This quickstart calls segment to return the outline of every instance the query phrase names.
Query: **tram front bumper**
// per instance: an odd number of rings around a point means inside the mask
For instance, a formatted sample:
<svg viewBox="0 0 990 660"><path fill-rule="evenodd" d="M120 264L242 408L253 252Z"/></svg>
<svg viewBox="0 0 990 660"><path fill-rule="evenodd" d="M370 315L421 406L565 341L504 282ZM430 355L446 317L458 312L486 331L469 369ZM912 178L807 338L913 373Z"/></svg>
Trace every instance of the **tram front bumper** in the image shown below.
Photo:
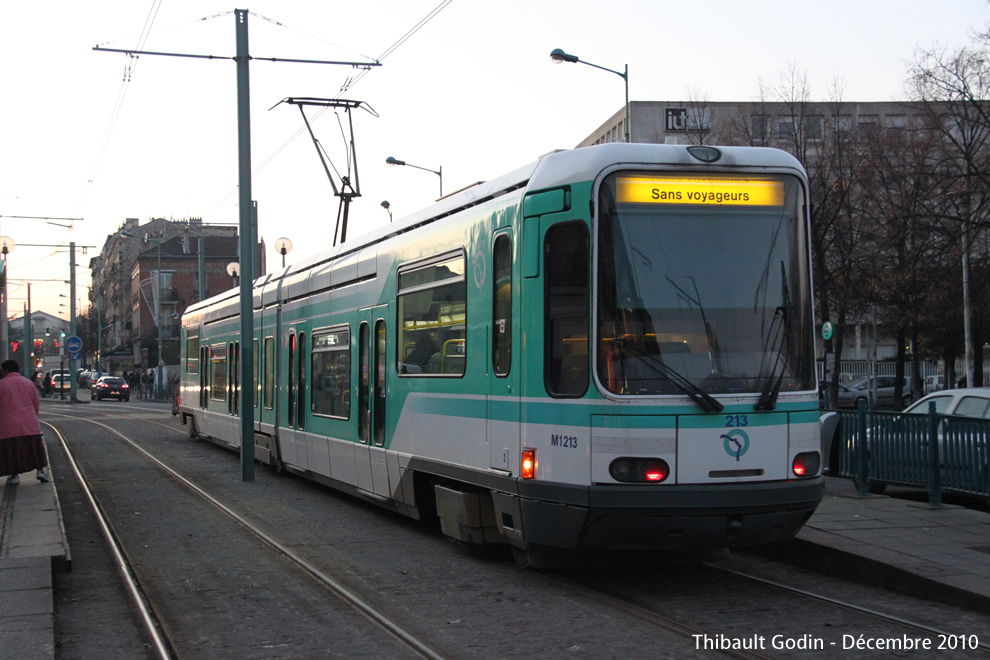
<svg viewBox="0 0 990 660"><path fill-rule="evenodd" d="M824 478L819 477L796 481L652 487L593 486L589 488L528 484L519 490L519 504L525 542L576 550L677 550L731 548L781 541L792 538L812 515L824 495Z"/></svg>

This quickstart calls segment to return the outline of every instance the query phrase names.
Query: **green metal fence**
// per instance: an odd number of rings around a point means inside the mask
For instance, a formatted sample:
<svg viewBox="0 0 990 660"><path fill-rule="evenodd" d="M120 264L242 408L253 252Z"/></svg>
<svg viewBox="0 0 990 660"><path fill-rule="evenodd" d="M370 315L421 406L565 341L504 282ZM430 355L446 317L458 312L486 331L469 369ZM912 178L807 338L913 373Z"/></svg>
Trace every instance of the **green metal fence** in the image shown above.
<svg viewBox="0 0 990 660"><path fill-rule="evenodd" d="M831 473L854 478L860 493L865 494L886 485L906 485L927 488L930 503L939 504L944 491L990 496L990 420L938 415L932 402L926 415L870 411L863 407L856 411L837 411L841 420L836 439L839 443L837 466L831 466Z"/></svg>

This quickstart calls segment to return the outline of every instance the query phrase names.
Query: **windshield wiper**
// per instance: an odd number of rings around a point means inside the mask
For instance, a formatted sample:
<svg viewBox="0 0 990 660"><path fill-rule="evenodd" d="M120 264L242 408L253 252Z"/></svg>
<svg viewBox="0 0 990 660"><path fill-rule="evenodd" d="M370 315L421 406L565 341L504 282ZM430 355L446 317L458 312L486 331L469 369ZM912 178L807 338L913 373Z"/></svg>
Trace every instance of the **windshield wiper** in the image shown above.
<svg viewBox="0 0 990 660"><path fill-rule="evenodd" d="M631 352L647 366L654 369L660 373L672 383L684 392L706 412L720 412L725 408L722 404L687 378L666 364L660 356L650 355L630 345L626 345L619 339L618 344L621 349Z"/></svg>
<svg viewBox="0 0 990 660"><path fill-rule="evenodd" d="M786 363L779 370L779 374L775 377L779 365L784 362L783 358L787 344L787 334L790 308L791 306L786 278L786 270L783 262L781 262L782 286L782 304L776 308L768 334L769 344L764 347L765 352L776 344L775 336L781 336L780 344L774 354L773 361L767 381L758 401L754 406L755 411L768 410L774 410L786 368Z"/></svg>

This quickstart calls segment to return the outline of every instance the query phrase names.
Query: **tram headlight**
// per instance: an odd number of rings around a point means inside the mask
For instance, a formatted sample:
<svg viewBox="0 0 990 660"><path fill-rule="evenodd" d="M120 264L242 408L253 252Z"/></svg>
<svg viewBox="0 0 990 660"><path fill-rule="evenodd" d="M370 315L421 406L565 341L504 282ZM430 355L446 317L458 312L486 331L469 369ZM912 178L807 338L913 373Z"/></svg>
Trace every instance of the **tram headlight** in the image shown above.
<svg viewBox="0 0 990 660"><path fill-rule="evenodd" d="M821 457L819 452L806 452L795 455L792 465L792 470L795 475L799 477L815 476L819 472L821 465Z"/></svg>
<svg viewBox="0 0 990 660"><path fill-rule="evenodd" d="M669 464L662 459L656 458L632 457L621 457L612 461L609 466L609 472L614 480L625 483L659 483L665 480L670 474Z"/></svg>

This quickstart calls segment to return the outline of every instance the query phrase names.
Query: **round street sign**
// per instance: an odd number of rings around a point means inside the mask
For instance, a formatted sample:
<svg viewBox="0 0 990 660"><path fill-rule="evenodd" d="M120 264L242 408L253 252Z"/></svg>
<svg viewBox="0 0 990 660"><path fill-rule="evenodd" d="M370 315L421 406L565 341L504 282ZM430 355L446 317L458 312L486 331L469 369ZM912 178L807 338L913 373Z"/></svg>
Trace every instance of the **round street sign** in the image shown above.
<svg viewBox="0 0 990 660"><path fill-rule="evenodd" d="M71 353L77 353L81 350L82 346L82 340L77 336L71 336L66 339L65 348Z"/></svg>
<svg viewBox="0 0 990 660"><path fill-rule="evenodd" d="M822 336L824 340L828 340L832 338L833 332L833 326L830 321L823 322L822 331Z"/></svg>

